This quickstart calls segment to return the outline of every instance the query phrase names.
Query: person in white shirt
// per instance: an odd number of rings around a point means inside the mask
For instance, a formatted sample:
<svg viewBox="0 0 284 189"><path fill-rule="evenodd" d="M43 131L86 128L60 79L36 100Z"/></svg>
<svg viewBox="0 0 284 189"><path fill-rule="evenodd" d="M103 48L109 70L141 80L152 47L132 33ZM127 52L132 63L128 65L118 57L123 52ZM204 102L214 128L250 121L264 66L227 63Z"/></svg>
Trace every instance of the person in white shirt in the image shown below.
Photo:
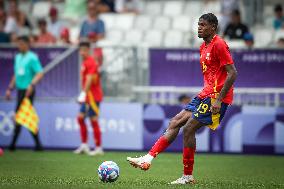
<svg viewBox="0 0 284 189"><path fill-rule="evenodd" d="M48 32L52 34L55 38L59 39L60 37L61 30L64 28L62 21L61 22L58 18L58 12L56 8L55 7L51 7L49 11L49 15L50 19L48 22L47 28Z"/></svg>

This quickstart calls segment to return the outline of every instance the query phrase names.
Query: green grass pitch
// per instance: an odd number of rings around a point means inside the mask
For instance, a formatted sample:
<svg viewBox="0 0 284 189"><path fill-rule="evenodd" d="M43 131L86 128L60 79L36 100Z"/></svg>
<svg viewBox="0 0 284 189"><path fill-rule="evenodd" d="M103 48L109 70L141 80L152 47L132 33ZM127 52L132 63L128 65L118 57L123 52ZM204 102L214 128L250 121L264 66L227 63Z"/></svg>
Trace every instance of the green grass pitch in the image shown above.
<svg viewBox="0 0 284 189"><path fill-rule="evenodd" d="M131 167L126 161L126 156L132 156L139 155L139 152L108 152L103 156L95 157L91 157L84 155L74 155L69 151L48 151L37 153L30 151L24 151L23 150L12 153L6 151L4 155L0 157L0 189L13 188L19 189L30 188L57 188L68 189L72 188L81 189L89 188L98 189L105 188L109 189L114 188L128 189L133 188L156 188L160 189L165 188L250 188L284 188L284 156L254 156L232 155L220 155L196 154L195 169L194 174L197 181L196 185L171 186L166 184L182 175L182 158L180 153L163 153L154 161L150 170L146 172ZM106 160L110 160L114 161L119 165L121 173L119 179L114 183L103 183L98 180L97 171L98 165Z"/></svg>

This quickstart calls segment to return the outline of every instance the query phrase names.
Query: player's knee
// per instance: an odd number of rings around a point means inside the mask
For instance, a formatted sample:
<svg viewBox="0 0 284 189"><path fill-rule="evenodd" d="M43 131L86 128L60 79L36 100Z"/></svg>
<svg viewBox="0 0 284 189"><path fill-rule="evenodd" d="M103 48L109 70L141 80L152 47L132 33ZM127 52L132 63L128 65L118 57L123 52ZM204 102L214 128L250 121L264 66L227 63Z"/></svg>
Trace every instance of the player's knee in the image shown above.
<svg viewBox="0 0 284 189"><path fill-rule="evenodd" d="M82 113L78 114L77 119L79 121L84 121L85 116L83 115L85 114L80 114Z"/></svg>
<svg viewBox="0 0 284 189"><path fill-rule="evenodd" d="M90 117L90 120L93 121L98 121L98 116L94 116Z"/></svg>
<svg viewBox="0 0 284 189"><path fill-rule="evenodd" d="M172 129L177 127L178 126L178 122L174 117L172 120L171 118L169 125L169 129Z"/></svg>

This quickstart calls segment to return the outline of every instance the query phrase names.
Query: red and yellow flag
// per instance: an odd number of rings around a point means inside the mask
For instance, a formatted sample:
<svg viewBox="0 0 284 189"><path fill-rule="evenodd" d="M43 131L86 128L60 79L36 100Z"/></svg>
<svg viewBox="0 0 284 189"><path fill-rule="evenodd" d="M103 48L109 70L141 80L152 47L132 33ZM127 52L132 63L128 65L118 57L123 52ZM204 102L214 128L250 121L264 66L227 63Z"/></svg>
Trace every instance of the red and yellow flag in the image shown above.
<svg viewBox="0 0 284 189"><path fill-rule="evenodd" d="M28 98L24 98L15 116L15 121L19 124L25 127L35 134L38 132L38 127L39 119L37 114L29 99Z"/></svg>

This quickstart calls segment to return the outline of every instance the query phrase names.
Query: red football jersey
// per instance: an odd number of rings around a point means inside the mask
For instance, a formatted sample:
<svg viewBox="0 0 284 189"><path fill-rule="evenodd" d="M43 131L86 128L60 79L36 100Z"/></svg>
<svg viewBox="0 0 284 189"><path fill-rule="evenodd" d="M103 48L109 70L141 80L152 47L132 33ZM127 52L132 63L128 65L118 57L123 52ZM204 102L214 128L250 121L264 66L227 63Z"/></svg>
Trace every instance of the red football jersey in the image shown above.
<svg viewBox="0 0 284 189"><path fill-rule="evenodd" d="M205 45L205 41L200 47L200 62L202 71L204 78L204 87L202 91L198 95L199 98L203 99L207 97L216 98L220 92L225 82L227 75L226 68L223 66L234 63L231 56L228 45L226 43L222 38L217 35L215 35L212 40L208 45ZM231 87L226 96L221 101L225 103L232 104L233 98L233 87Z"/></svg>
<svg viewBox="0 0 284 189"><path fill-rule="evenodd" d="M92 74L90 75L94 75L94 78L92 83L90 87L90 91L91 91L95 100L95 101L99 102L102 101L103 95L100 78L98 70L98 66L93 57L89 56L88 58L83 61L81 68L81 74L82 82L82 86L85 87L87 75ZM88 104L89 100L87 97L87 102Z"/></svg>

